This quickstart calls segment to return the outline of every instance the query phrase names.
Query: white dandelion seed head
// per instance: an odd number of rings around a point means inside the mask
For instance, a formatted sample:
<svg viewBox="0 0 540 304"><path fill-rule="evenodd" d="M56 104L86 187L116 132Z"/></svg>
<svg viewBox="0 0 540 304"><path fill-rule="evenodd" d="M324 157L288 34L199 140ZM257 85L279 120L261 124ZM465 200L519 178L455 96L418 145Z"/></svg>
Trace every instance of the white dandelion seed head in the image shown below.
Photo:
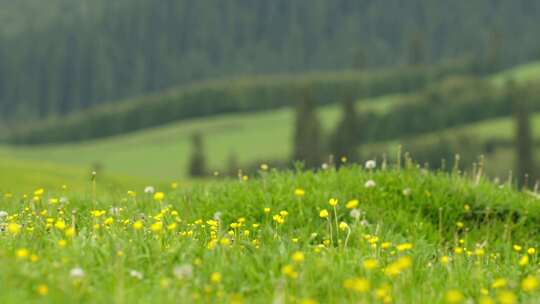
<svg viewBox="0 0 540 304"><path fill-rule="evenodd" d="M117 216L115 215L118 215L120 212L120 208L116 207L111 207L109 210L109 214Z"/></svg>
<svg viewBox="0 0 540 304"><path fill-rule="evenodd" d="M147 186L146 188L145 186L144 193L149 194L153 194L155 192L155 188L152 186Z"/></svg>
<svg viewBox="0 0 540 304"><path fill-rule="evenodd" d="M358 209L352 209L350 212L350 216L355 219L359 219L361 215L361 211Z"/></svg>
<svg viewBox="0 0 540 304"><path fill-rule="evenodd" d="M74 267L76 268L71 269L69 274L72 279L80 279L84 277L85 275L85 273L83 269L79 267Z"/></svg>
<svg viewBox="0 0 540 304"><path fill-rule="evenodd" d="M366 181L365 186L367 188L374 188L376 185L375 181L371 180L367 180L369 181Z"/></svg>
<svg viewBox="0 0 540 304"><path fill-rule="evenodd" d="M364 221L363 219L360 223L361 226L366 227L370 225L368 221L364 219Z"/></svg>
<svg viewBox="0 0 540 304"><path fill-rule="evenodd" d="M329 166L327 163L323 163L321 166L321 167L323 170L327 170Z"/></svg>
<svg viewBox="0 0 540 304"><path fill-rule="evenodd" d="M1 220L9 215L8 214L6 211L0 210L0 220Z"/></svg>
<svg viewBox="0 0 540 304"><path fill-rule="evenodd" d="M402 194L403 192L403 195L407 197L411 195L412 194L412 190L411 189L407 187L408 188L403 189Z"/></svg>
<svg viewBox="0 0 540 304"><path fill-rule="evenodd" d="M69 201L67 197L60 197L59 202L63 204L65 204L69 203Z"/></svg>
<svg viewBox="0 0 540 304"><path fill-rule="evenodd" d="M376 168L376 161L374 160L368 160L367 162L366 160L365 167L366 169L371 170Z"/></svg>
<svg viewBox="0 0 540 304"><path fill-rule="evenodd" d="M144 276L143 275L141 272L134 270L130 270L129 275L134 278L141 280L142 280Z"/></svg>
<svg viewBox="0 0 540 304"><path fill-rule="evenodd" d="M185 264L183 265L179 265L174 267L173 270L173 275L178 279L188 279L192 277L193 273L193 266L189 264Z"/></svg>

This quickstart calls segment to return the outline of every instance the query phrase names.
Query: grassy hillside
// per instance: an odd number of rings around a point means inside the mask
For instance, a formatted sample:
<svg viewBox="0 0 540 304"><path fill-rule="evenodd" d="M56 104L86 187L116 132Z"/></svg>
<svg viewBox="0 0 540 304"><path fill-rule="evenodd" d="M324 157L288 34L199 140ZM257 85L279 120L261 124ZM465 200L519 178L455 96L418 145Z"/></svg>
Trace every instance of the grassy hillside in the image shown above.
<svg viewBox="0 0 540 304"><path fill-rule="evenodd" d="M168 180L180 178L185 176L190 149L190 139L193 131L199 131L204 134L206 150L210 168L222 171L226 166L230 153L236 153L240 163L278 159L284 159L290 155L292 137L293 113L289 108L259 113L221 115L216 117L184 121L123 136L81 143L23 147L0 146L0 156L25 159L42 160L90 168L93 164L100 164L105 172L109 171ZM392 95L358 102L359 110L384 112L401 100L399 95ZM321 108L320 115L324 129L328 131L335 126L341 110L334 105Z"/></svg>
<svg viewBox="0 0 540 304"><path fill-rule="evenodd" d="M92 188L90 168L85 169L80 166L71 166L62 164L58 161L54 163L43 159L39 160L35 160L20 158L12 158L2 155L0 158L0 193L31 193L38 187L43 187L55 191L59 191L64 188L68 191L88 191ZM133 186L142 187L145 185L143 178L139 178L118 174L100 174L96 180L97 185L102 189L110 191L124 191Z"/></svg>
<svg viewBox="0 0 540 304"><path fill-rule="evenodd" d="M94 202L86 192L59 192L48 189L31 201L17 197L0 197L2 209L9 214L0 219L7 231L0 233L0 276L4 289L0 296L0 302L81 303L107 302L130 303L175 303L180 299L196 303L489 303L495 299L500 303L534 303L539 296L538 259L540 208L537 198L486 181L441 173L425 173L412 167L390 169L367 171L355 167L316 173L263 172L246 182L233 181L201 185L188 189L158 188L159 194L146 196L139 187L136 196L103 191ZM57 203L49 198L66 197L70 203ZM371 179L372 187L364 186Z"/></svg>

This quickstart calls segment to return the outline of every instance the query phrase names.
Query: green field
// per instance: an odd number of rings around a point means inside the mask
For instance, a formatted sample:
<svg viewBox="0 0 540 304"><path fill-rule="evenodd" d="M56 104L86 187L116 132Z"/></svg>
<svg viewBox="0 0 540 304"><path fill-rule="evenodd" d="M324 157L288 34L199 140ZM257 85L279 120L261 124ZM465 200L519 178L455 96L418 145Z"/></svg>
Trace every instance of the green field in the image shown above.
<svg viewBox="0 0 540 304"><path fill-rule="evenodd" d="M219 170L226 168L229 155L234 152L238 157L240 163L278 159L284 159L289 156L292 139L293 113L289 108L266 112L247 114L221 115L216 117L184 121L127 135L82 143L41 146L19 147L0 146L0 157L42 160L82 167L89 170L94 164L99 163L105 172L112 172L164 180L179 179L185 177L190 150L190 139L193 131L199 131L204 134L207 155L210 169ZM401 100L399 94L357 103L359 110L385 111ZM321 108L320 115L324 130L328 132L334 127L340 115L340 108L334 105Z"/></svg>
<svg viewBox="0 0 540 304"><path fill-rule="evenodd" d="M0 224L7 230L0 233L0 277L4 290L0 295L0 303L177 303L181 301L199 303L492 303L535 303L539 296L538 263L540 206L536 197L493 184L480 178L466 178L456 174L422 172L413 166L399 167L389 164L385 170L366 171L356 167L322 171L318 173L261 172L247 181L213 182L187 188L158 187L155 195L143 193L142 188L133 187L135 194L101 191L94 200L91 191L62 191L47 188L28 197L4 195L0 198L1 210L8 212L0 218ZM366 187L368 179L374 181L373 187Z"/></svg>

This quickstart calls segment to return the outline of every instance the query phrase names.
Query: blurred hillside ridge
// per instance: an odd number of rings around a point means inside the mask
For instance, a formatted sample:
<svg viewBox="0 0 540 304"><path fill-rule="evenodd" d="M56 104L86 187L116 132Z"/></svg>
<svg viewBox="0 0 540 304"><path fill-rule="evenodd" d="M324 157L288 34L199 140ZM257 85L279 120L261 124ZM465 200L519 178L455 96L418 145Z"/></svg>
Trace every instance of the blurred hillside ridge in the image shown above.
<svg viewBox="0 0 540 304"><path fill-rule="evenodd" d="M208 79L254 74L293 73L318 70L369 69L388 66L427 65L447 60L468 58L477 73L491 72L540 57L540 25L540 3L535 0L500 1L478 0L437 1L429 0L298 0L235 0L227 1L205 0L118 0L114 1L102 0L0 0L0 119L5 124L59 116L96 105L159 91L168 87Z"/></svg>

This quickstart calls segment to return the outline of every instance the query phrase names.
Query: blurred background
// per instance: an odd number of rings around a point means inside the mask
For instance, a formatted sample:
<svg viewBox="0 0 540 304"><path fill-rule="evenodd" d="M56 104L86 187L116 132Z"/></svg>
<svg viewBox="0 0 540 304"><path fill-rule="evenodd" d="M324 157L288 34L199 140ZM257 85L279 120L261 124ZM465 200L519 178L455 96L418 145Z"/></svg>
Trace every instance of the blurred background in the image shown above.
<svg viewBox="0 0 540 304"><path fill-rule="evenodd" d="M474 168L502 180L512 175L519 184L534 184L538 165L536 160L540 145L540 79L540 2L536 0L294 0L113 0L0 0L0 191L17 191L31 185L56 187L63 183L85 183L92 169L113 181L162 181L183 180L252 174L264 163L270 167L292 168L295 161L302 161L306 168L318 168L323 163L339 166L372 159L392 161L408 154L421 164L433 169Z"/></svg>

